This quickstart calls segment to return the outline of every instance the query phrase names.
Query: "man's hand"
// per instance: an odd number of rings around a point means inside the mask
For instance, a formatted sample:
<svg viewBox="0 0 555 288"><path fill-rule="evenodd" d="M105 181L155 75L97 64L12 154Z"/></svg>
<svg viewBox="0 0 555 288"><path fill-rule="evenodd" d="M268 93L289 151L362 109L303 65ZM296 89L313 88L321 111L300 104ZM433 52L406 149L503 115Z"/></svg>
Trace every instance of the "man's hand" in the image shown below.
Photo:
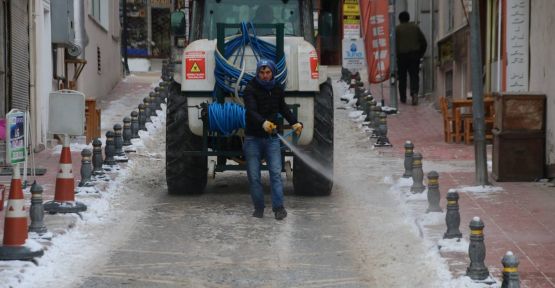
<svg viewBox="0 0 555 288"><path fill-rule="evenodd" d="M292 127L297 136L300 136L301 133L303 128L303 124L299 122L298 122L294 124L293 123Z"/></svg>
<svg viewBox="0 0 555 288"><path fill-rule="evenodd" d="M262 126L266 133L271 134L274 132L277 127L274 123L273 124L272 122L265 120Z"/></svg>

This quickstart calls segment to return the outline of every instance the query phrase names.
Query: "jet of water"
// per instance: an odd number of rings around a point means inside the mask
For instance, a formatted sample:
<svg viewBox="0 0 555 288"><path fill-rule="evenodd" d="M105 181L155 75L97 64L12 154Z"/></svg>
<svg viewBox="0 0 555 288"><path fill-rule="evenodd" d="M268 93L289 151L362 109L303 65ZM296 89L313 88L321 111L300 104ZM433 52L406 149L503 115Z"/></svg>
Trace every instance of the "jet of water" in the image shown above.
<svg viewBox="0 0 555 288"><path fill-rule="evenodd" d="M333 177L332 168L325 167L306 153L298 148L288 141L281 135L277 134L281 141L300 159L307 165L311 167L315 171L316 171L323 176L328 180L333 181Z"/></svg>

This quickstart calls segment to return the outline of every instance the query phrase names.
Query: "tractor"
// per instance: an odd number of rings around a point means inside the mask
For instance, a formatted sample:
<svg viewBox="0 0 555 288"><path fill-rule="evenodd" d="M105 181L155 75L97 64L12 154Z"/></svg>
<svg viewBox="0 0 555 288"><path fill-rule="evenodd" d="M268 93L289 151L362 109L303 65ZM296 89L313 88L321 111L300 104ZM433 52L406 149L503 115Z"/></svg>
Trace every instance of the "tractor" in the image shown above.
<svg viewBox="0 0 555 288"><path fill-rule="evenodd" d="M199 194L204 192L209 177L228 170L246 170L242 147L244 136L244 108L241 97L245 84L254 76L257 60L263 57L273 59L279 68L275 79L284 87L286 95L285 100L304 127L302 134L298 136L291 132L291 127L286 125L278 132L307 157L300 157L284 144L282 154L283 171L292 185L295 194L301 195L322 196L330 195L332 189L333 151L333 93L331 81L326 75L324 67L320 67L314 41L313 3L309 0L192 0L188 44L184 46L185 14L178 9L171 14L173 48L178 56L170 60L174 67L170 77L166 114L166 179L169 194Z"/></svg>

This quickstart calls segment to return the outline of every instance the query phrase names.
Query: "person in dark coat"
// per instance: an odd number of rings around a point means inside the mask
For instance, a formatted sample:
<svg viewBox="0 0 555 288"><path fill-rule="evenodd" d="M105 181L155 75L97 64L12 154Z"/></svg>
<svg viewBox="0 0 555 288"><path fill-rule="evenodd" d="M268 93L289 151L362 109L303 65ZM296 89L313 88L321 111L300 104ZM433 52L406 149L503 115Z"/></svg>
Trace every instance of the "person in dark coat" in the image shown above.
<svg viewBox="0 0 555 288"><path fill-rule="evenodd" d="M405 11L399 14L399 19L400 23L396 28L396 50L398 70L399 89L400 101L406 104L407 77L407 71L410 78L410 95L412 99L412 105L418 105L419 77L419 71L420 59L423 57L427 47L427 43L424 35L417 25L409 22L410 18L410 14Z"/></svg>
<svg viewBox="0 0 555 288"><path fill-rule="evenodd" d="M243 95L246 111L246 120L245 137L243 148L246 160L250 194L254 205L253 217L262 218L264 213L264 193L261 181L261 163L264 158L268 167L271 185L272 210L275 214L275 219L281 220L288 216L283 203L283 186L281 178L282 165L281 158L281 143L277 134L278 128L278 113L282 116L291 124L294 131L299 136L303 127L285 103L285 94L284 89L275 83L276 67L273 61L262 58L257 64L256 77L248 83Z"/></svg>

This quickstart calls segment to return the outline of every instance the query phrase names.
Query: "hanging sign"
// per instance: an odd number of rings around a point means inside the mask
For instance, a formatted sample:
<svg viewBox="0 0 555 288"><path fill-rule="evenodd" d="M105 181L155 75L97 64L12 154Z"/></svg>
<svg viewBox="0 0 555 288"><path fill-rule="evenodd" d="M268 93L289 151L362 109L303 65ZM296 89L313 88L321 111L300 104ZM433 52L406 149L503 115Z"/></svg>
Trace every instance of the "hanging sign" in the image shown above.
<svg viewBox="0 0 555 288"><path fill-rule="evenodd" d="M368 67L369 83L380 83L389 79L390 69L389 34L389 10L388 1L378 0L361 0L361 7L363 24L363 35L365 44L366 58Z"/></svg>
<svg viewBox="0 0 555 288"><path fill-rule="evenodd" d="M6 150L7 154L6 157L8 163L15 164L25 162L27 153L26 154L25 139L25 112L14 109L7 114L6 117L7 122L6 123Z"/></svg>
<svg viewBox="0 0 555 288"><path fill-rule="evenodd" d="M359 4L358 0L345 0L343 6L343 32L344 38L356 37L360 37L360 13Z"/></svg>
<svg viewBox="0 0 555 288"><path fill-rule="evenodd" d="M206 60L204 51L186 51L185 54L185 74L187 80L199 80L206 79L206 71L205 66Z"/></svg>

